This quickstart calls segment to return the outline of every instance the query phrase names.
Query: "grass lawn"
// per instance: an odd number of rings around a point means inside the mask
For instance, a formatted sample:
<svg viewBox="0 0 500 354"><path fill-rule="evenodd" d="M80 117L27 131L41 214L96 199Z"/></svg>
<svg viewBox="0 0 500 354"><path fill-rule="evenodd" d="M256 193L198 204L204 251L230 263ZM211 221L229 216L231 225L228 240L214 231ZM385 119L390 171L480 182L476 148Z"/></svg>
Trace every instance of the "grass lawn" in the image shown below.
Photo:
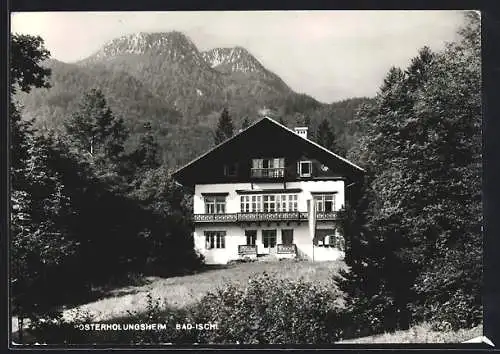
<svg viewBox="0 0 500 354"><path fill-rule="evenodd" d="M92 314L97 322L127 315L127 311L140 311L146 307L146 296L149 292L155 298L159 298L170 306L180 308L193 303L200 299L208 292L228 283L245 284L251 275L265 272L280 278L302 279L309 281L325 283L331 283L333 275L346 267L344 261L324 262L315 262L284 260L279 262L260 262L242 263L225 266L207 266L196 274L168 278L146 277L146 285L136 286L127 286L109 291L104 298L75 308ZM71 318L74 308L65 312L66 317Z"/></svg>
<svg viewBox="0 0 500 354"><path fill-rule="evenodd" d="M480 325L471 329L461 329L457 331L433 331L430 324L424 323L413 327L408 330L382 334L359 338L340 341L339 344L353 344L398 343L460 343L473 338L478 337L483 335L482 325Z"/></svg>

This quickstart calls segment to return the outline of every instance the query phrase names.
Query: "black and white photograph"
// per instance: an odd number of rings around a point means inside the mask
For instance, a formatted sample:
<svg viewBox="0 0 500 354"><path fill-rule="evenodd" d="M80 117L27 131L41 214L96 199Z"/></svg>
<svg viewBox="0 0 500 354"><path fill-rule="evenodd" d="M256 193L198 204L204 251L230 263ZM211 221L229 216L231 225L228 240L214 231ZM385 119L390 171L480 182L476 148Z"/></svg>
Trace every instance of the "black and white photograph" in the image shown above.
<svg viewBox="0 0 500 354"><path fill-rule="evenodd" d="M56 346L239 345L308 345L336 348L354 344L431 344L492 343L483 333L483 196L481 12L473 10L285 10L279 11L215 11L13 12L10 16L9 84L10 160L10 231L8 249L10 348Z"/></svg>

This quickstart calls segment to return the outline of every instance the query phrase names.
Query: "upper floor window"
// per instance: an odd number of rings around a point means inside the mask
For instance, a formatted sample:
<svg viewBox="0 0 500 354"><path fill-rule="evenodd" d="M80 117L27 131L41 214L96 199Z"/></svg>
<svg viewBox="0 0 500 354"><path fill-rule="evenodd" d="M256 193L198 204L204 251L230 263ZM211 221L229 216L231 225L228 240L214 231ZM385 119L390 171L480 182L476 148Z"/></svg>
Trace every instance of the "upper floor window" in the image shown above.
<svg viewBox="0 0 500 354"><path fill-rule="evenodd" d="M318 194L313 196L316 204L316 211L319 212L330 212L335 211L335 194Z"/></svg>
<svg viewBox="0 0 500 354"><path fill-rule="evenodd" d="M296 212L298 208L298 194L269 194L267 195L244 195L240 196L241 208L241 213L250 212Z"/></svg>
<svg viewBox="0 0 500 354"><path fill-rule="evenodd" d="M312 173L312 165L311 161L299 161L298 164L298 173L300 177L311 177Z"/></svg>
<svg viewBox="0 0 500 354"><path fill-rule="evenodd" d="M208 214L222 214L226 212L226 197L224 196L206 196L204 197L205 205L205 213Z"/></svg>
<svg viewBox="0 0 500 354"><path fill-rule="evenodd" d="M230 163L224 165L224 175L228 177L233 177L237 176L238 163Z"/></svg>
<svg viewBox="0 0 500 354"><path fill-rule="evenodd" d="M284 177L284 158L263 158L261 159L252 159L252 163L251 174L252 177L263 178L277 178Z"/></svg>

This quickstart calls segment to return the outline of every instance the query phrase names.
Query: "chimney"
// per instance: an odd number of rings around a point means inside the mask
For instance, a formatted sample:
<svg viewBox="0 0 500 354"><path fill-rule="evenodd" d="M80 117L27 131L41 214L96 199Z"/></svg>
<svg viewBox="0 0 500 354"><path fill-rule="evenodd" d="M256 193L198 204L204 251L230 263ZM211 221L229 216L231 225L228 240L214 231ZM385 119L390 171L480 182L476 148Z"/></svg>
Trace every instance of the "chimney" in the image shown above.
<svg viewBox="0 0 500 354"><path fill-rule="evenodd" d="M306 139L307 139L308 131L308 127L295 127L294 129L295 133L296 133L302 137Z"/></svg>

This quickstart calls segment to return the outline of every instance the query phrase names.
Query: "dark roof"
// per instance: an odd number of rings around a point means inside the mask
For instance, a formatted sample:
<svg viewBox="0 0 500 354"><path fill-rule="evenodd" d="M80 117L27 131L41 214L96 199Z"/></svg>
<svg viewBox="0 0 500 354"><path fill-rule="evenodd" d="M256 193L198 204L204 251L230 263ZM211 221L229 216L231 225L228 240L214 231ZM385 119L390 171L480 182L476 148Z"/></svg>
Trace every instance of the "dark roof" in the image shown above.
<svg viewBox="0 0 500 354"><path fill-rule="evenodd" d="M218 154L233 155L238 151L252 153L250 150L257 149L261 146L270 143L265 138L263 133L272 130L273 137L278 137L283 140L277 142L276 149L280 149L286 151L293 146L299 146L305 149L313 151L323 156L323 158L329 160L349 174L353 174L358 175L365 172L365 170L346 159L342 157L314 142L301 136L291 129L266 116L260 119L235 135L214 147L205 153L194 159L173 173L173 177L182 184L194 184L193 178L196 174L197 166L202 165L204 161ZM257 144L250 149L248 147L249 142Z"/></svg>

